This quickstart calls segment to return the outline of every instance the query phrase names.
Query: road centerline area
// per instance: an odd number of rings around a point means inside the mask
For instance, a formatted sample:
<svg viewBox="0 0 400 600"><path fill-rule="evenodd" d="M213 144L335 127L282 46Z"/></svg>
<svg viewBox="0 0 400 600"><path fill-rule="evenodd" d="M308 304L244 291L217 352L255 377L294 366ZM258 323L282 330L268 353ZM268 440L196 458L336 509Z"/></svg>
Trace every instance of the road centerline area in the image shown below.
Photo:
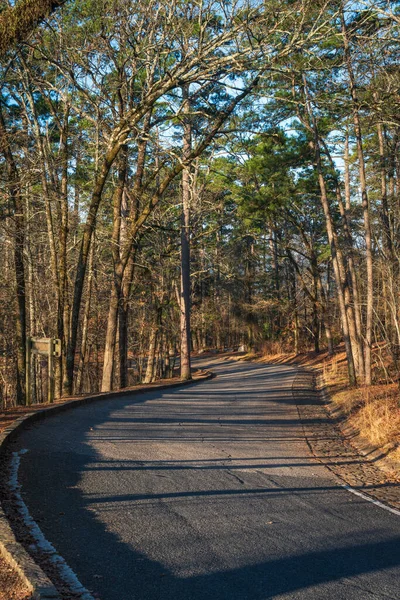
<svg viewBox="0 0 400 600"><path fill-rule="evenodd" d="M347 492L308 449L292 389L298 372L293 366L244 364L214 360L209 364L219 377L190 386L103 401L57 415L21 433L16 447L30 450L21 457L20 476L23 500L44 534L74 571L85 588L101 600L216 599L336 599L397 598L400 587L400 517Z"/></svg>

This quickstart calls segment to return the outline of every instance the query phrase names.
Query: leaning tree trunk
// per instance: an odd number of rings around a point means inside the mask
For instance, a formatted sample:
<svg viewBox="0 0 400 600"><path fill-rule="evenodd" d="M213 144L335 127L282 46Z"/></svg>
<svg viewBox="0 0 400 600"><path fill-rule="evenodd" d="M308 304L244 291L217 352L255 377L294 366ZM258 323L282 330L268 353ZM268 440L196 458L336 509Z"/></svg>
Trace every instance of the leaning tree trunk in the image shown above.
<svg viewBox="0 0 400 600"><path fill-rule="evenodd" d="M316 134L313 145L316 158L316 163L318 178L320 189L320 199L324 213L328 239L331 250L333 267L337 290L342 327L348 365L349 380L351 385L356 385L356 375L351 337L356 339L356 333L355 324L346 308L346 294L345 267L342 253L338 245L338 240L334 227L328 199L325 181L322 170L318 138Z"/></svg>
<svg viewBox="0 0 400 600"><path fill-rule="evenodd" d="M320 190L320 199L324 214L327 232L328 240L331 251L334 273L337 289L343 336L345 347L348 366L349 381L351 385L356 385L357 381L354 359L352 339L356 340L356 330L355 321L352 317L351 311L347 310L349 306L348 296L349 292L348 288L344 258L340 248L337 234L335 230L329 202L327 189L323 171L321 156L320 143L316 121L309 102L306 81L304 77L304 93L306 108L310 122L303 121L306 126L313 135L313 140L310 145L314 153L315 163L315 168L317 173Z"/></svg>
<svg viewBox="0 0 400 600"><path fill-rule="evenodd" d="M349 319L349 315L346 309L344 273L344 263L341 251L338 247L333 225L333 222L327 196L325 182L322 173L318 173L318 177L320 185L321 195L321 202L324 212L328 236L328 240L331 248L333 266L337 289L342 326L343 335L348 363L349 381L351 385L356 385L356 375L351 337L355 338L355 324Z"/></svg>
<svg viewBox="0 0 400 600"><path fill-rule="evenodd" d="M358 381L364 381L365 371L362 338L361 306L359 296L359 290L354 259L354 246L350 227L349 212L346 207L350 204L350 191L349 184L348 161L345 156L345 184L346 206L343 201L340 183L336 174L334 177L336 196L343 227L344 241L346 252L348 271L350 278L350 285L346 285L344 292L345 298L346 310L348 314L348 319L350 324L354 323L354 328L350 326L350 334L357 377ZM326 142L322 141L323 146L332 168L332 173L336 172L334 162ZM348 152L348 148L346 148L344 153Z"/></svg>
<svg viewBox="0 0 400 600"><path fill-rule="evenodd" d="M339 192L337 194L340 201L339 206L343 222L345 225L345 233L350 250L348 260L349 270L352 284L352 288L355 320L357 335L358 354L360 367L359 376L360 380L364 380L365 374L365 370L363 350L362 333L361 303L353 251L354 245L352 240L350 222L351 199L350 176L349 149L349 137L346 131L345 143L344 162L345 206L341 200L341 193L338 185Z"/></svg>
<svg viewBox="0 0 400 600"><path fill-rule="evenodd" d="M83 234L80 247L74 285L74 293L71 316L71 320L70 335L67 350L67 359L66 363L67 367L68 393L72 393L73 387L75 356L78 336L80 311L91 242L96 223L98 210L101 202L103 190L113 163L125 141L129 131L125 131L119 137L113 136L110 142L106 152L100 169L96 176L94 187L88 211L88 215L83 230Z"/></svg>

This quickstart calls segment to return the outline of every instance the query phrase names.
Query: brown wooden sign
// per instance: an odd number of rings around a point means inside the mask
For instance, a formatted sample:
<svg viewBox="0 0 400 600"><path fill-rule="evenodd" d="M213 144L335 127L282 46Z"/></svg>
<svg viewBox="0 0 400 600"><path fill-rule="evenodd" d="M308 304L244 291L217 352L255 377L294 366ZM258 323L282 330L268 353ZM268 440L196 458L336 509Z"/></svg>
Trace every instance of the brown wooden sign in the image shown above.
<svg viewBox="0 0 400 600"><path fill-rule="evenodd" d="M27 337L26 356L26 388L27 404L31 405L31 355L36 354L48 357L48 402L52 403L54 400L54 357L61 357L61 340L56 338L49 338Z"/></svg>
<svg viewBox="0 0 400 600"><path fill-rule="evenodd" d="M61 357L61 343L59 339L51 338L44 338L30 337L30 349L31 353L40 355L49 356L50 351L54 357Z"/></svg>

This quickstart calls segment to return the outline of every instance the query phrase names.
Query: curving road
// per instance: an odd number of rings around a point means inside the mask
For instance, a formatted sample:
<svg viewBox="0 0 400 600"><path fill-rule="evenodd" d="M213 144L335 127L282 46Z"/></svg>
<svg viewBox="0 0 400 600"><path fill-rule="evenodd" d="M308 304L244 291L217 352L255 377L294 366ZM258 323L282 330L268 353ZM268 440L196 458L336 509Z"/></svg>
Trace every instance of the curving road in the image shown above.
<svg viewBox="0 0 400 600"><path fill-rule="evenodd" d="M351 600L398 599L400 595L400 518L344 490L330 472L313 459L306 443L292 392L296 371L295 367L240 364L215 360L211 365L218 378L189 386L95 403L50 418L31 427L18 438L18 447L30 450L21 457L20 480L24 499L39 526L89 590L103 600L262 600L272 598L298 600Z"/></svg>

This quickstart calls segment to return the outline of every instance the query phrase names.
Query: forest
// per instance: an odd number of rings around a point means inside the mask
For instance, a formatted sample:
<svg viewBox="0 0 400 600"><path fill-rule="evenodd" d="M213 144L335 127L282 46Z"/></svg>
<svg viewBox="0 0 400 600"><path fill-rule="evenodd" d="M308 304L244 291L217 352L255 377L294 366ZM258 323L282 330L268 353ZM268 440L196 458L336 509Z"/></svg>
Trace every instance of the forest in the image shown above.
<svg viewBox="0 0 400 600"><path fill-rule="evenodd" d="M0 0L0 401L2 407L44 402L47 396L46 359L25 351L31 337L60 339L60 357L54 358L54 397L117 389L170 377L178 365L182 379L191 379L191 353L240 349L250 353L345 352L348 382L352 387L399 382L400 368L400 3L387 0L163 0L122 0L16 1ZM31 374L29 395L26 388L27 371Z"/></svg>

